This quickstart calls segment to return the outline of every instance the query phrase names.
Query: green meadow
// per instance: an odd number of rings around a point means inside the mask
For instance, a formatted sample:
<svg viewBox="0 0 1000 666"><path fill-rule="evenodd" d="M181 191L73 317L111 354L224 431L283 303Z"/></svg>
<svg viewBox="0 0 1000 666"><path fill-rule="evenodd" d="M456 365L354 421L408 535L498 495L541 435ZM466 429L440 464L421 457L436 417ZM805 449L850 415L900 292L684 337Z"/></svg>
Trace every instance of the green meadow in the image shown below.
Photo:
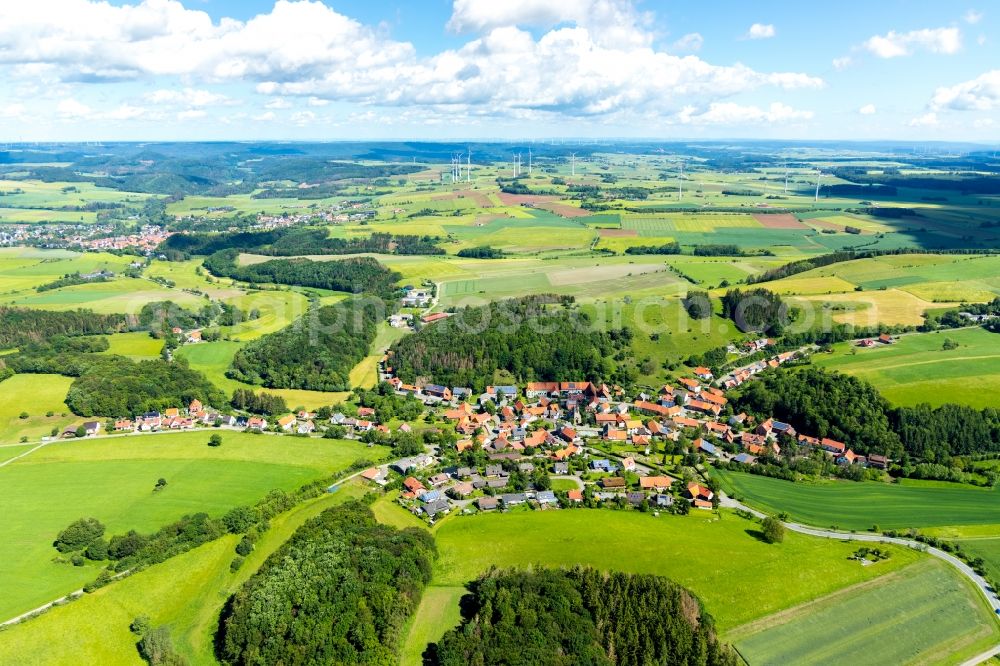
<svg viewBox="0 0 1000 666"><path fill-rule="evenodd" d="M752 506L772 513L787 512L794 521L822 527L836 527L849 530L866 530L877 524L882 529L900 529L956 525L977 525L997 523L997 512L1000 508L1000 489L986 489L954 484L910 481L904 484L892 484L876 482L829 481L818 483L797 483L739 472L716 470L712 473L718 476L727 492Z"/></svg>
<svg viewBox="0 0 1000 666"><path fill-rule="evenodd" d="M461 586L492 566L560 566L587 565L599 568L662 574L690 588L700 597L723 631L859 582L873 578L916 561L919 553L894 547L892 559L867 568L848 558L855 548L850 544L823 540L791 533L781 545L770 545L753 536L759 525L723 511L720 519L705 511L685 517L615 511L613 510L528 511L447 518L434 530L440 553L433 584L448 587Z"/></svg>
<svg viewBox="0 0 1000 666"><path fill-rule="evenodd" d="M948 564L934 560L922 560L903 569L734 630L730 636L742 657L751 664L807 663L812 664L953 664L989 648L1000 638L1000 628L977 590Z"/></svg>
<svg viewBox="0 0 1000 666"><path fill-rule="evenodd" d="M64 401L73 378L58 375L36 374L17 374L0 383L0 444L15 443L22 437L26 437L35 442L44 436L49 436L53 428L61 430L72 423L83 420L71 414Z"/></svg>
<svg viewBox="0 0 1000 666"><path fill-rule="evenodd" d="M290 490L312 480L326 477L362 458L379 459L387 450L354 442L223 432L223 446L210 448L206 443L213 431L207 430L58 441L0 468L0 502L8 513L0 551L5 566L0 573L0 587L6 591L0 600L0 617L11 617L71 591L95 577L100 567L92 564L82 567L52 561L57 554L50 544L61 529L79 517L94 517L106 524L109 536L133 529L148 533L186 514L204 511L216 517L236 505L250 504L276 488ZM153 492L153 486L161 476L169 483L162 491Z"/></svg>
<svg viewBox="0 0 1000 666"><path fill-rule="evenodd" d="M286 541L299 526L325 509L363 494L364 489L360 484L352 483L344 486L336 493L310 500L271 520L270 527L255 544L255 548L236 572L229 570L239 536L228 535L97 590L67 605L56 608L40 617L9 629L0 636L0 663L40 664L90 663L112 666L144 664L136 649L137 638L128 630L131 623L139 615L148 616L154 626L167 625L176 649L193 665L214 665L213 639L221 610L227 598L258 569L265 559ZM74 640L59 640L69 634Z"/></svg>
<svg viewBox="0 0 1000 666"><path fill-rule="evenodd" d="M811 360L815 365L856 376L875 385L886 398L898 405L958 403L980 408L1000 406L1000 337L979 327L902 336L894 345L863 349L847 343L835 346L833 354L815 354ZM953 349L943 350L945 340L951 341L958 346Z"/></svg>

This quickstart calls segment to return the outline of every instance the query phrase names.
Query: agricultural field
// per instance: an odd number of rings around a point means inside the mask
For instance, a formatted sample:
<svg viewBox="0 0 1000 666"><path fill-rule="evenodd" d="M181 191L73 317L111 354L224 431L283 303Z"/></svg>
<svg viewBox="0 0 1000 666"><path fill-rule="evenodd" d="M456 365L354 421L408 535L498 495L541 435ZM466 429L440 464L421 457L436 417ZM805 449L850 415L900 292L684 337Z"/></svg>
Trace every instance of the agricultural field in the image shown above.
<svg viewBox="0 0 1000 666"><path fill-rule="evenodd" d="M350 441L318 440L224 432L222 447L207 447L210 431L198 430L189 432L122 436L55 442L0 468L0 501L8 514L0 555L6 563L0 577L5 594L0 602L0 617L10 617L74 590L95 577L100 568L92 564L82 567L52 562L56 553L51 544L57 533L79 517L95 517L107 525L109 536L133 529L148 533L188 513L203 511L217 517L233 506L255 502L273 488L289 490L316 479L327 477L360 459L378 459L387 451ZM154 485L161 476L169 483L162 491L153 492Z"/></svg>
<svg viewBox="0 0 1000 666"><path fill-rule="evenodd" d="M130 357L138 360L159 357L163 346L163 340L152 337L148 332L142 331L119 333L107 336L109 347L106 353Z"/></svg>
<svg viewBox="0 0 1000 666"><path fill-rule="evenodd" d="M713 473L718 476L727 492L752 506L772 513L787 512L793 520L814 526L854 530L866 530L877 524L882 529L900 529L960 525L979 525L997 523L996 513L1000 506L1000 488L986 489L954 484L912 481L902 484L874 482L831 481L815 483L792 482L739 472L717 470Z"/></svg>
<svg viewBox="0 0 1000 666"><path fill-rule="evenodd" d="M0 641L0 662L25 664L88 663L122 666L142 663L136 650L136 637L128 629L135 616L146 615L154 625L168 625L176 649L192 664L216 664L213 649L213 637L224 602L299 526L325 509L362 495L366 489L356 481L343 485L338 492L310 500L271 520L269 530L262 535L240 569L232 573L230 566L239 536L228 535L95 591L70 604L56 608L40 617L7 630ZM73 635L74 641L57 640L64 635Z"/></svg>
<svg viewBox="0 0 1000 666"><path fill-rule="evenodd" d="M898 405L958 403L978 407L1000 407L1000 336L977 327L922 334L909 334L899 337L896 343L889 346L881 345L869 349L859 348L848 343L835 345L833 353L813 355L813 365L853 375L874 384L886 398ZM946 339L959 346L948 350L942 349Z"/></svg>
<svg viewBox="0 0 1000 666"><path fill-rule="evenodd" d="M904 548L895 548L891 559L867 568L848 558L856 547L848 543L830 542L792 533L777 548L754 537L755 524L724 511L719 519L704 511L684 518L607 510L566 510L562 511L526 511L492 515L458 516L444 520L434 530L440 553L433 584L448 587L461 586L491 566L528 566L541 563L560 566L587 565L599 568L656 573L670 577L698 594L723 633L747 622L906 566L921 556ZM753 576L747 575L747 564L753 562Z"/></svg>
<svg viewBox="0 0 1000 666"><path fill-rule="evenodd" d="M920 664L955 663L963 656L971 656L989 648L1000 638L1000 628L976 589L947 564L936 560L923 560L905 568L787 610L735 629L727 636L750 664L806 663L813 664L869 663ZM830 640L831 627L836 627L837 640Z"/></svg>
<svg viewBox="0 0 1000 666"><path fill-rule="evenodd" d="M230 366L234 356L242 344L234 341L216 341L182 346L176 353L189 361L190 367L203 373L213 384L229 394L238 388L247 388L257 391L263 390L283 397L290 408L300 407L311 409L334 404L343 400L347 394L299 389L269 389L245 383L226 377L226 373Z"/></svg>
<svg viewBox="0 0 1000 666"><path fill-rule="evenodd" d="M49 436L54 428L60 430L81 419L70 413L65 401L72 379L58 375L37 374L29 375L16 374L0 383L0 444L17 443L22 436L36 442L41 436Z"/></svg>

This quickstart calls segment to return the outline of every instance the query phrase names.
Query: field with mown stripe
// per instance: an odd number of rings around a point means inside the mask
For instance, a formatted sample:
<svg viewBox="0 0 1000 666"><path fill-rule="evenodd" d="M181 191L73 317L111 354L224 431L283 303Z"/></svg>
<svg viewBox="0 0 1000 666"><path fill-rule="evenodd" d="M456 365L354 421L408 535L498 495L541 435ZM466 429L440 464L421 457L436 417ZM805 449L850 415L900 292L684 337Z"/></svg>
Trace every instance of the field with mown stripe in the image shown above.
<svg viewBox="0 0 1000 666"><path fill-rule="evenodd" d="M977 590L948 565L936 560L925 560L875 580L852 587L737 629L727 636L750 664L952 664L989 648L1000 639L1000 627Z"/></svg>
<svg viewBox="0 0 1000 666"><path fill-rule="evenodd" d="M716 470L712 473L719 477L727 493L754 507L773 513L787 512L793 521L821 527L836 527L849 530L866 530L877 524L881 529L903 529L962 524L971 525L996 523L1000 504L1000 488L986 489L957 484L936 484L932 482L908 481L898 484L874 482L830 481L815 483L792 482L739 472Z"/></svg>
<svg viewBox="0 0 1000 666"><path fill-rule="evenodd" d="M274 488L290 490L315 479L325 478L361 458L380 458L387 450L349 441L306 439L226 431L221 447L208 447L208 437L215 431L207 430L54 442L0 469L0 504L6 509L5 538L0 545L0 556L6 564L0 574L0 587L6 591L0 600L0 617L11 617L71 591L95 577L101 567L89 562L84 568L51 561L58 554L51 545L59 531L80 517L95 517L107 525L108 536L132 529L148 533L186 514L204 511L217 517L233 506L253 503ZM163 490L154 492L154 485L161 476L169 482Z"/></svg>

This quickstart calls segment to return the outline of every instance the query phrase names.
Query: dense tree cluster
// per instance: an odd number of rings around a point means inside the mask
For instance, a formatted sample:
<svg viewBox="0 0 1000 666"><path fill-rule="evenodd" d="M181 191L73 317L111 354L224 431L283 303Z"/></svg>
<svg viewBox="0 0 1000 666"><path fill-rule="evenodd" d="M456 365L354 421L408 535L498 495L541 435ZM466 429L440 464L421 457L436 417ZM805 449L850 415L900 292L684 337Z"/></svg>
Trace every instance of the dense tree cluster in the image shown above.
<svg viewBox="0 0 1000 666"><path fill-rule="evenodd" d="M713 310L711 299L709 294L704 291L689 291L682 301L683 305L689 316L695 319L706 319L711 317Z"/></svg>
<svg viewBox="0 0 1000 666"><path fill-rule="evenodd" d="M788 309L778 294L761 288L744 291L737 289L729 290L722 298L722 310L724 315L732 320L741 331L766 333L780 336L789 317Z"/></svg>
<svg viewBox="0 0 1000 666"><path fill-rule="evenodd" d="M118 356L107 356L94 360L84 372L73 381L67 394L66 403L74 413L81 415L128 416L154 410L185 406L195 399L209 405L225 404L225 396L199 372L191 369L182 358L169 363L160 359L140 361Z"/></svg>
<svg viewBox="0 0 1000 666"><path fill-rule="evenodd" d="M361 503L353 502L327 510L298 529L233 596L224 613L217 643L221 662L234 665L375 664L398 663L397 652L401 629L415 610L425 585L430 581L436 550L432 536L420 529L397 530L378 523L370 509Z"/></svg>
<svg viewBox="0 0 1000 666"><path fill-rule="evenodd" d="M649 245L631 246L625 249L625 253L631 255L674 255L681 254L682 250L680 244L675 241L671 241L660 245Z"/></svg>
<svg viewBox="0 0 1000 666"><path fill-rule="evenodd" d="M172 329L176 327L186 330L206 327L215 324L226 326L235 325L247 318L247 314L235 306L224 302L210 302L195 310L189 310L169 300L149 302L143 305L138 315L139 327L156 335L169 334Z"/></svg>
<svg viewBox="0 0 1000 666"><path fill-rule="evenodd" d="M35 341L44 341L56 335L76 336L83 335L108 334L130 330L131 325L130 318L123 314L99 314L83 309L72 311L54 311L5 307L0 306L0 348L7 348Z"/></svg>
<svg viewBox="0 0 1000 666"><path fill-rule="evenodd" d="M207 257L204 261L205 268L216 275L251 283L274 283L326 289L354 293L371 293L389 299L396 290L395 284L401 277L399 273L390 270L371 257L356 257L342 260L316 262L301 258L271 260L261 263L242 266L238 265L238 252L234 250L225 250Z"/></svg>
<svg viewBox="0 0 1000 666"><path fill-rule="evenodd" d="M945 462L952 456L1000 450L1000 414L994 409L977 410L966 406L947 404L936 407L925 405L893 408L868 382L846 375L812 368L798 370L787 369L763 374L758 380L747 384L735 407L763 417L771 416L790 423L802 432L843 442L859 453L882 453L894 458L905 455L927 462Z"/></svg>
<svg viewBox="0 0 1000 666"><path fill-rule="evenodd" d="M479 247L465 248L457 252L457 256L465 258L494 259L504 258L506 254L502 249L486 246L477 246Z"/></svg>
<svg viewBox="0 0 1000 666"><path fill-rule="evenodd" d="M672 664L734 666L739 663L734 652L716 639L713 622L690 592L668 579L651 575L601 572L586 567L569 570L491 570L472 585L473 597L463 625L447 633L433 650L432 662L444 666L464 666L468 664L583 664L617 666L664 666Z"/></svg>
<svg viewBox="0 0 1000 666"><path fill-rule="evenodd" d="M249 412L255 414L270 415L287 414L289 410L285 400L282 396L265 392L256 393L250 389L236 388L233 393L230 403L235 409Z"/></svg>
<svg viewBox="0 0 1000 666"><path fill-rule="evenodd" d="M30 342L22 346L18 352L4 357L0 362L13 372L28 373L60 374L74 377L82 375L94 362L108 358L100 353L108 350L110 346L107 338L95 336L68 337L61 335L57 335L45 341Z"/></svg>
<svg viewBox="0 0 1000 666"><path fill-rule="evenodd" d="M350 390L349 374L352 368L366 356L377 332L377 327L384 314L380 302L360 298L312 309L305 315L286 328L248 343L237 352L227 373L229 377L248 383L261 385L271 388L291 388L330 391Z"/></svg>
<svg viewBox="0 0 1000 666"><path fill-rule="evenodd" d="M89 277L84 277L78 272L67 274L62 277L47 283L40 285L35 288L37 292L42 292L60 288L95 282L107 282L110 278L104 275Z"/></svg>
<svg viewBox="0 0 1000 666"><path fill-rule="evenodd" d="M382 381L374 390L356 389L355 392L359 406L374 408L379 420L384 423L392 420L413 421L419 418L425 409L424 404L418 399L410 395L402 396L396 394L392 386Z"/></svg>
<svg viewBox="0 0 1000 666"><path fill-rule="evenodd" d="M349 238L330 237L325 227L288 227L280 229L264 231L233 231L218 233L181 233L172 235L161 244L159 251L171 258L178 259L194 255L211 255L224 250L231 250L276 256L287 256L325 254L332 255L368 252L389 254L424 255L444 254L444 250L435 244L440 238L412 235L395 235L384 232L376 232L369 235Z"/></svg>
<svg viewBox="0 0 1000 666"><path fill-rule="evenodd" d="M397 375L409 383L421 379L450 386L467 386L480 391L490 384L503 383L504 375L512 382L539 381L614 381L616 369L612 358L629 347L632 333L630 329L599 330L586 314L571 308L572 298L542 295L496 302L482 307L471 307L460 310L447 320L438 322L400 340L393 348L393 363Z"/></svg>

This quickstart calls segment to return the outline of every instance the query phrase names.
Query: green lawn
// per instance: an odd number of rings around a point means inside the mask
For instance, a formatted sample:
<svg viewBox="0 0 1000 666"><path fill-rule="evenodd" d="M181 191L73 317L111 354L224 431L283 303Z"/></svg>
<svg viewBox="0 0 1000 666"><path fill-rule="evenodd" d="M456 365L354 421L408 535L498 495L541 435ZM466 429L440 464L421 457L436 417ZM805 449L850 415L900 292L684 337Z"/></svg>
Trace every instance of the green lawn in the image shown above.
<svg viewBox="0 0 1000 666"><path fill-rule="evenodd" d="M877 576L917 560L919 553L895 547L892 559L868 568L848 559L856 546L790 533L781 545L768 545L751 534L760 526L724 511L720 520L705 511L685 517L602 510L535 511L448 517L435 530L440 555L433 584L445 587L462 586L491 566L528 566L538 564L553 566L591 565L599 568L663 574L688 587L700 597L723 631L747 622Z"/></svg>
<svg viewBox="0 0 1000 666"><path fill-rule="evenodd" d="M460 600L467 592L463 586L438 586L432 585L425 589L421 602L405 636L403 644L400 663L404 666L421 666L423 662L422 655L429 644L439 641L445 632L461 623Z"/></svg>
<svg viewBox="0 0 1000 666"><path fill-rule="evenodd" d="M310 409L332 405L343 400L347 394L343 393L314 391L299 389L270 389L245 383L226 377L226 373L230 366L234 355L244 343L233 341L216 341L182 346L176 353L189 361L190 367L205 374L210 381L228 394L239 388L247 388L257 391L265 391L284 397L290 410L300 406Z"/></svg>
<svg viewBox="0 0 1000 666"><path fill-rule="evenodd" d="M0 383L0 444L18 442L21 436L26 436L32 441L36 442L43 436L48 436L53 428L61 429L72 423L83 420L71 414L64 401L73 378L58 375L38 374L17 374ZM28 418L21 418L21 413L28 413ZM48 412L52 412L52 416L47 416Z"/></svg>
<svg viewBox="0 0 1000 666"><path fill-rule="evenodd" d="M1000 407L1000 337L981 328L965 329L903 336L894 345L861 350L848 344L837 345L833 354L817 354L812 357L814 364L856 376L875 385L885 397L895 404L910 405L926 402L937 405L947 402L965 404L975 407ZM947 338L958 344L957 348L945 351L941 348Z"/></svg>
<svg viewBox="0 0 1000 666"><path fill-rule="evenodd" d="M829 596L736 630L730 636L742 656L751 664L913 664L958 663L960 656L970 656L991 647L1000 637L1000 628L978 592L950 566L937 560L924 560L892 574Z"/></svg>
<svg viewBox="0 0 1000 666"><path fill-rule="evenodd" d="M216 448L206 446L211 430L55 442L0 469L0 502L7 514L0 556L5 565L0 572L0 617L10 617L80 587L98 573L95 565L79 568L50 561L57 553L50 545L58 532L78 517L96 517L107 525L109 535L133 529L149 532L188 513L204 511L217 516L236 505L252 503L274 488L291 489L318 478L323 478L361 458L379 458L385 450L354 442L223 432L223 446ZM169 483L164 490L154 493L153 486L161 476Z"/></svg>
<svg viewBox="0 0 1000 666"><path fill-rule="evenodd" d="M952 525L972 525L996 523L1000 502L1000 489L985 489L955 484L931 484L915 482L902 485L871 482L832 481L814 484L792 482L744 473L716 470L727 492L760 509L773 512L788 512L793 520L823 527L836 526L842 529L865 530L876 524L883 529L900 529Z"/></svg>
<svg viewBox="0 0 1000 666"><path fill-rule="evenodd" d="M147 332L140 331L128 333L120 333L107 336L109 343L108 354L115 354L139 359L148 358L159 358L163 345L163 340L154 338Z"/></svg>
<svg viewBox="0 0 1000 666"><path fill-rule="evenodd" d="M303 523L324 509L363 494L365 488L359 484L348 484L336 493L311 500L271 520L271 528L255 543L255 548L238 571L232 574L230 567L238 537L226 536L84 596L79 600L3 632L0 636L0 663L40 665L80 663L100 664L109 666L143 664L135 648L137 638L127 629L132 620L139 615L147 615L154 626L168 625L176 649L193 665L214 665L213 638L221 610L227 598Z"/></svg>
<svg viewBox="0 0 1000 666"><path fill-rule="evenodd" d="M566 478L553 477L551 480L551 489L555 491L565 491L577 489L579 488L579 484L573 480Z"/></svg>

